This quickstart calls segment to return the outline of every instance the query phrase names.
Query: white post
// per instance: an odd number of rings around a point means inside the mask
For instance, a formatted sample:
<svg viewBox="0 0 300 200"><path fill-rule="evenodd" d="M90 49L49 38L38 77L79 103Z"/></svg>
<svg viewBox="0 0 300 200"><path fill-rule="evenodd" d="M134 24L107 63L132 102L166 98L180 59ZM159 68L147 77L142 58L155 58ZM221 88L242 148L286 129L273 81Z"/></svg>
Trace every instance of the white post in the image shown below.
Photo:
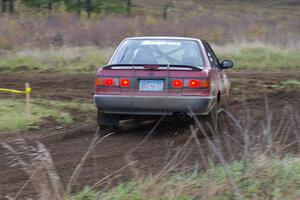
<svg viewBox="0 0 300 200"><path fill-rule="evenodd" d="M31 112L30 97L30 93L26 92L25 94L26 100L26 114L28 118L31 118ZM25 91L29 91L27 90L30 88L30 84L29 83L25 83Z"/></svg>

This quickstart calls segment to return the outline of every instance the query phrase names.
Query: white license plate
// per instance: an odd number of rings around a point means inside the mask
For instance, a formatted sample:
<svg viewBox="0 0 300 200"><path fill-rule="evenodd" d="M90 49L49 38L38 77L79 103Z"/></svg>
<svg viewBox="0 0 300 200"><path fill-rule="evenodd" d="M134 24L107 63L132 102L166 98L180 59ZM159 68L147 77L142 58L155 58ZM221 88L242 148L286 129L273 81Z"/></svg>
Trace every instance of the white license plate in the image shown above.
<svg viewBox="0 0 300 200"><path fill-rule="evenodd" d="M163 91L163 89L164 81L162 80L140 80L139 83L139 90L142 91Z"/></svg>

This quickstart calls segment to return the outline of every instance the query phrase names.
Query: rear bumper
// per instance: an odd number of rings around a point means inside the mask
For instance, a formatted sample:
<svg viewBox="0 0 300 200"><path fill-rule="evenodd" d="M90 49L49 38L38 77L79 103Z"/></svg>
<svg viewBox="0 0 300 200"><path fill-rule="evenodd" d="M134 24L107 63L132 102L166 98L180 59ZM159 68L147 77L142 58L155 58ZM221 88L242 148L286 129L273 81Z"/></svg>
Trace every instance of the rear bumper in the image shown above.
<svg viewBox="0 0 300 200"><path fill-rule="evenodd" d="M208 114L214 105L216 101L216 97L189 96L132 96L110 95L94 95L94 101L96 105L103 113L116 114L142 115L171 115L176 112L184 112L190 115L189 106L196 115L204 115Z"/></svg>

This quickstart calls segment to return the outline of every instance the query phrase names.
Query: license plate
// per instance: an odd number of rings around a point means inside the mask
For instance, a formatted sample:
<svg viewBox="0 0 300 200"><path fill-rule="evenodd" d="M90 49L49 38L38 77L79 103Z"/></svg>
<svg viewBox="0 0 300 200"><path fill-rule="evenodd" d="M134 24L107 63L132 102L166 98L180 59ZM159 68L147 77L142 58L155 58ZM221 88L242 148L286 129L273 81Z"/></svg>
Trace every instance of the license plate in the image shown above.
<svg viewBox="0 0 300 200"><path fill-rule="evenodd" d="M139 90L142 91L163 91L163 89L164 81L162 80L140 80L139 83Z"/></svg>

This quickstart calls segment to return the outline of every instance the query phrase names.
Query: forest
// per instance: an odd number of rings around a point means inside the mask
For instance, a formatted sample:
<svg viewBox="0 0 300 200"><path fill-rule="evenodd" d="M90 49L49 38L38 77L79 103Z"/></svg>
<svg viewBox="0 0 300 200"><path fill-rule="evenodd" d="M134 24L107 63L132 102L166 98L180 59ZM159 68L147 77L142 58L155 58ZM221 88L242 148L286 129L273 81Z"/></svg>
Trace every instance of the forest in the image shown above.
<svg viewBox="0 0 300 200"><path fill-rule="evenodd" d="M47 10L50 12L55 8L63 9L69 12L76 12L78 16L83 11L85 11L89 17L93 13L99 14L104 12L108 12L125 14L129 15L131 8L131 0L17 0L19 1L13 0L0 0L0 7L1 13L14 13L19 11L15 7L16 4L21 4L30 8L34 9L38 11Z"/></svg>

